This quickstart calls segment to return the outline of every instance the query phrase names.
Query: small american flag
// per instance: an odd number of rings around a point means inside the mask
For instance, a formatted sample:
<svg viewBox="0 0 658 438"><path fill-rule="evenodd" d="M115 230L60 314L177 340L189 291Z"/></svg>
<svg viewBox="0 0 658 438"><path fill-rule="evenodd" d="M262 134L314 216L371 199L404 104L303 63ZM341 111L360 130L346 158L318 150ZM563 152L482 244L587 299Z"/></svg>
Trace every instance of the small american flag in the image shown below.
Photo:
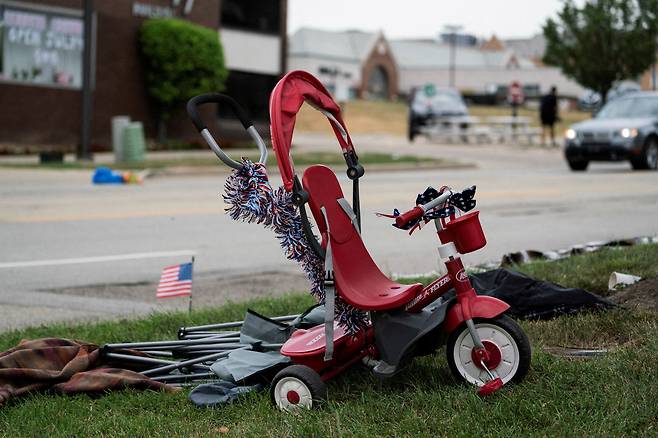
<svg viewBox="0 0 658 438"><path fill-rule="evenodd" d="M192 296L192 279L193 263L186 263L177 265L164 267L156 293L156 298L165 298L185 296Z"/></svg>

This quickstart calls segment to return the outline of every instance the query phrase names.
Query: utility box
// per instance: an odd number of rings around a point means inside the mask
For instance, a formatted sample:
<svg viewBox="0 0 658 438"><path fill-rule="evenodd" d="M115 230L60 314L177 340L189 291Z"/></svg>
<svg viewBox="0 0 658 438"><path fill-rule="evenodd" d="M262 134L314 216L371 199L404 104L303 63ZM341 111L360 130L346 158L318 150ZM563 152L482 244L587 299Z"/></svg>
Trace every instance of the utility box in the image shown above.
<svg viewBox="0 0 658 438"><path fill-rule="evenodd" d="M112 145L113 152L114 154L115 162L124 162L124 148L123 144L124 138L124 130L131 122L130 116L114 116L111 121Z"/></svg>
<svg viewBox="0 0 658 438"><path fill-rule="evenodd" d="M122 158L125 163L135 162L140 162L144 161L145 155L145 140L143 126L142 122L130 122L123 130L123 147Z"/></svg>

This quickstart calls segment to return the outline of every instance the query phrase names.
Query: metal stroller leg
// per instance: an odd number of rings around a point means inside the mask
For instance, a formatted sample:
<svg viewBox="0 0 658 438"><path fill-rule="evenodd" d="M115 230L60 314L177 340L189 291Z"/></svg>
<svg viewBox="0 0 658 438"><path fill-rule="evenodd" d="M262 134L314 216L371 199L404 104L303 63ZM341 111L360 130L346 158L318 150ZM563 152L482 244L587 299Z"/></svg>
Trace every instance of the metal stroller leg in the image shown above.
<svg viewBox="0 0 658 438"><path fill-rule="evenodd" d="M235 321L226 323L212 324L199 326L187 327L182 327L180 330L186 333L201 331L220 329L237 328L241 327L245 321ZM281 322L289 321L293 320L299 316L298 314L296 315L289 315L271 318L273 320Z"/></svg>
<svg viewBox="0 0 658 438"><path fill-rule="evenodd" d="M157 368L151 369L140 373L146 376L152 376L156 375L177 369L179 369L198 364L205 362L210 362L223 357L227 356L232 351L228 351L224 352L216 353L210 355L204 356L197 358L179 362Z"/></svg>

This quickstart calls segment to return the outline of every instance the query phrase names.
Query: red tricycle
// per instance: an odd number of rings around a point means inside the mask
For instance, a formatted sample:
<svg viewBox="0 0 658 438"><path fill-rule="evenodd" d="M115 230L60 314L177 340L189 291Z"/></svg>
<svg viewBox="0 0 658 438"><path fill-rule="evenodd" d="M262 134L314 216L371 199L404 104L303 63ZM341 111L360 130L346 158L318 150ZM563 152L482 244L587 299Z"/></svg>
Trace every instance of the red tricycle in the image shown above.
<svg viewBox="0 0 658 438"><path fill-rule="evenodd" d="M299 405L308 408L327 397L326 381L357 362L369 365L377 376L390 377L399 372L413 357L434 352L446 338L447 362L455 376L479 387L479 395L488 395L509 382L520 382L530 366L530 346L526 335L515 321L503 314L510 306L496 298L476 295L465 271L460 256L483 247L487 243L476 211L449 220L434 218L440 241L439 252L449 272L424 288L419 284L406 285L394 283L382 274L366 251L357 229L340 208L325 208L333 258L333 271L336 288L341 297L357 308L369 311L371 325L357 333L348 334L338 324L334 324L333 343L334 353L331 360L325 360L326 338L324 324L309 330L297 330L281 349L282 354L289 356L295 364L280 371L273 380L271 391L273 401L282 409L289 410ZM309 202L312 212L343 197L333 172L322 166L314 166L305 172L303 186L313 193L321 186L323 196L311 196ZM435 212L445 209L454 193L446 187L435 199L396 217L395 226L406 229L410 222L431 218ZM443 300L442 295L454 287L455 297Z"/></svg>
<svg viewBox="0 0 658 438"><path fill-rule="evenodd" d="M415 207L405 213L391 215L397 228L414 231L430 221L434 222L441 244L438 249L448 273L425 287L420 284L399 284L386 277L375 264L361 239L360 226L359 178L365 175L338 107L323 85L309 73L295 70L284 76L273 90L270 101L272 143L284 185L299 212L304 235L312 250L324 263L325 323L307 330L296 330L281 349L281 353L291 358L292 364L282 369L274 378L271 385L272 400L281 409L311 408L327 398L326 381L358 362L370 367L375 375L385 378L395 376L415 357L433 353L445 342L448 365L456 377L479 387L478 394L487 395L507 384L521 381L529 369L531 353L528 339L518 324L503 313L510 307L505 302L492 297L475 295L460 256L484 248L486 241L475 206L475 186L457 192L445 186L437 190L430 187L418 196ZM301 182L296 174L291 155L292 136L297 112L305 101L327 117L339 143L347 166L347 176L353 182L352 205L346 200L335 173L324 165L312 165L304 171ZM338 298L367 316L367 322L354 331L334 320L334 304ZM196 125L221 160L237 169L241 166L223 153L194 111L195 104L223 100L223 98L200 98L187 107ZM229 101L251 136L260 138L250 122L234 101ZM261 138L256 142L261 150L261 163L265 164L267 154ZM310 209L320 240L313 231L306 204ZM455 296L446 297L445 292L455 289Z"/></svg>

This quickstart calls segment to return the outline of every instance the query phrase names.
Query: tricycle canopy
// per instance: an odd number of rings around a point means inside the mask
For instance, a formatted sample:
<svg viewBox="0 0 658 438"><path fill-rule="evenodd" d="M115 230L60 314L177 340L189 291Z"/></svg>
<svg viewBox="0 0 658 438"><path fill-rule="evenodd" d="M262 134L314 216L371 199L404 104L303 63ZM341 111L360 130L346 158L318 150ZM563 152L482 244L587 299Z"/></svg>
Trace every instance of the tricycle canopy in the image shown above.
<svg viewBox="0 0 658 438"><path fill-rule="evenodd" d="M277 83L270 97L270 110L272 145L275 152L282 179L286 190L292 191L295 176L294 165L291 155L292 138L297 114L304 101L324 114L328 119L335 134L346 160L352 157L356 160L355 152L352 142L341 115L339 106L318 79L306 72L297 70L289 72Z"/></svg>

